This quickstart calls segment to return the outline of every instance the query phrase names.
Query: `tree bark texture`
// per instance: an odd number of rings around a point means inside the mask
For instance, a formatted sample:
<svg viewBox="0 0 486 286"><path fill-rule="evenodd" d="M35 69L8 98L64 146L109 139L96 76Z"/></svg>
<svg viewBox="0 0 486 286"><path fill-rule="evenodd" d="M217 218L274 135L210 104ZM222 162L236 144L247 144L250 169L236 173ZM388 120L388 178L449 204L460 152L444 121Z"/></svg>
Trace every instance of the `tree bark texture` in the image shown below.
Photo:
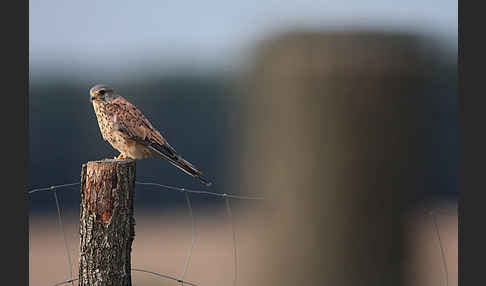
<svg viewBox="0 0 486 286"><path fill-rule="evenodd" d="M134 160L119 161L115 160L107 160L103 161L94 161L83 164L81 178L80 230L79 285L102 286L114 285L121 286L131 285L131 250L134 234L133 200L136 169L136 164Z"/></svg>

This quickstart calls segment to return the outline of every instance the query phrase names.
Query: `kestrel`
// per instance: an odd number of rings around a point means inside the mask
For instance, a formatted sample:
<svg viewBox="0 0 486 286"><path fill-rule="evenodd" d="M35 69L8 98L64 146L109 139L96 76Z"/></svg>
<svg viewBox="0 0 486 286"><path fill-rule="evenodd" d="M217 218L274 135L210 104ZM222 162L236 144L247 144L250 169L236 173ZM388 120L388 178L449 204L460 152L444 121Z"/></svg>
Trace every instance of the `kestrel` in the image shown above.
<svg viewBox="0 0 486 286"><path fill-rule="evenodd" d="M190 163L182 158L168 143L152 125L139 109L117 93L114 89L106 85L98 84L90 89L90 96L95 112L103 139L108 142L121 153L116 159L123 159L127 158L138 159L154 156L166 159L171 163L186 173L198 179L205 185L209 186L212 184L202 177L202 172Z"/></svg>

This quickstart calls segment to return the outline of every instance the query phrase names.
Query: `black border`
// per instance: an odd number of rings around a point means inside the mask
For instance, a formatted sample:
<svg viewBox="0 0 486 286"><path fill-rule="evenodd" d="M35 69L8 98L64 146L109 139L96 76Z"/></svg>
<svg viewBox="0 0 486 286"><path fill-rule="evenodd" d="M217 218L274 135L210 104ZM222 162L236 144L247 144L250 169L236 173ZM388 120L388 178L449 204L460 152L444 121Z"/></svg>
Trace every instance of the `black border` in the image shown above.
<svg viewBox="0 0 486 286"><path fill-rule="evenodd" d="M2 87L0 119L2 123L1 133L3 168L2 167L3 186L1 190L3 204L0 208L0 215L2 219L1 252L4 259L2 270L3 275L1 284L16 285L28 285L29 281L28 262L28 225L28 149L28 69L29 61L28 46L29 1L14 1L5 6L2 10L4 14L0 23L2 28L2 54L3 58L2 65Z"/></svg>
<svg viewBox="0 0 486 286"><path fill-rule="evenodd" d="M485 181L486 143L485 136L486 110L486 96L484 90L484 53L486 46L482 40L484 33L483 29L484 25L479 19L484 18L482 9L477 5L476 9L471 9L472 4L478 2L464 1L459 1L458 12L458 26L459 38L458 45L459 55L458 59L459 65L459 92L461 135L460 187L459 206L459 232L458 236L459 250L459 285L484 285L484 258L486 254L484 247L486 236L484 231L485 203ZM468 220L470 235L464 241L464 226ZM464 39L469 39L467 47L469 55L465 61L464 52ZM467 36L464 21L468 19L469 36ZM466 267L464 256L468 257L469 262ZM467 209L468 219L465 219L465 209ZM463 3L469 3L467 10ZM469 8L469 16L464 15ZM466 199L465 193L471 198ZM477 12L473 15L471 11ZM469 250L465 256L467 248ZM467 80L467 89L465 84Z"/></svg>

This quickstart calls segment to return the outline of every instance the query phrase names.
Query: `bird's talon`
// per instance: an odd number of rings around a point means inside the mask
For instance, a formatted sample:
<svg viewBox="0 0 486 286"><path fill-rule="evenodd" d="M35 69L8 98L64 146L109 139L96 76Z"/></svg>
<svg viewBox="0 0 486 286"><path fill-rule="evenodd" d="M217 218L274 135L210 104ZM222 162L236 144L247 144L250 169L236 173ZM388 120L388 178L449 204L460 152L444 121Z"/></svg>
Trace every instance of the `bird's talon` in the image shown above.
<svg viewBox="0 0 486 286"><path fill-rule="evenodd" d="M121 154L117 157L112 158L115 160L124 160L127 158Z"/></svg>

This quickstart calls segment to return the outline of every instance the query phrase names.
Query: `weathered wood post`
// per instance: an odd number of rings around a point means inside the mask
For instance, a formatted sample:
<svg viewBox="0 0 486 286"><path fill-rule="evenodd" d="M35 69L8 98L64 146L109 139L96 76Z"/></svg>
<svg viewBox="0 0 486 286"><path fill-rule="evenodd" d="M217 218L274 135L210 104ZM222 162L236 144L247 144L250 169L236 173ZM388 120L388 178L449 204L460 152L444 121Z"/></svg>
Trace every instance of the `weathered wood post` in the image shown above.
<svg viewBox="0 0 486 286"><path fill-rule="evenodd" d="M430 67L429 58L422 54L423 39L410 35L375 32L297 32L270 39L263 43L254 68L249 77L246 133L242 137L241 187L264 194L265 202L259 217L264 226L257 234L258 258L251 281L245 281L245 285L374 285L401 285L405 249L401 216L409 198L422 184L425 131L424 122L424 87Z"/></svg>
<svg viewBox="0 0 486 286"><path fill-rule="evenodd" d="M81 178L80 230L79 285L109 285L124 286L131 285L131 250L134 233L133 201L136 170L136 164L134 160L119 161L115 160L105 160L103 161L94 161L83 164Z"/></svg>

